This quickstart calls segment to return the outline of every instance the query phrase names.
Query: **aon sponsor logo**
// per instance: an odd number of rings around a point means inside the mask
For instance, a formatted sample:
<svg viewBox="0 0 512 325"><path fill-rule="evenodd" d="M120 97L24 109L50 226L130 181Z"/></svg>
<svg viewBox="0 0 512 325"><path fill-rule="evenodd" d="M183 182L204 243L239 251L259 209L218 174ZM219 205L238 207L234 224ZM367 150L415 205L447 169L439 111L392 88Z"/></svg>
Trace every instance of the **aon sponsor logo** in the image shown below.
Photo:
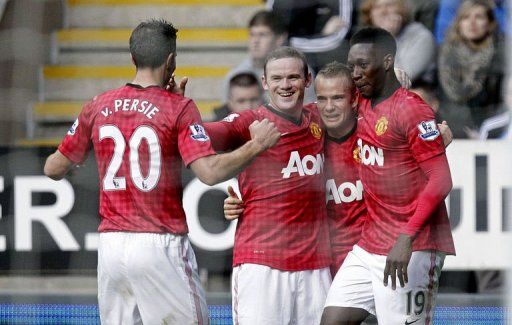
<svg viewBox="0 0 512 325"><path fill-rule="evenodd" d="M323 171L324 158L323 154L317 154L316 157L311 155L306 155L302 159L297 151L292 151L290 155L289 161L287 167L283 168L281 172L283 174L283 178L289 178L293 173L297 173L301 176L319 174Z"/></svg>
<svg viewBox="0 0 512 325"><path fill-rule="evenodd" d="M327 203L332 200L337 204L345 203L349 203L357 200L358 201L362 200L363 196L363 187L361 181L357 180L355 184L350 182L345 182L337 187L334 179L329 179L326 183L326 201Z"/></svg>
<svg viewBox="0 0 512 325"><path fill-rule="evenodd" d="M380 148L376 148L372 146L365 144L363 145L362 139L358 139L358 145L360 150L360 154L361 162L365 165L370 165L374 166L376 164L382 167L384 164L384 154L382 149Z"/></svg>

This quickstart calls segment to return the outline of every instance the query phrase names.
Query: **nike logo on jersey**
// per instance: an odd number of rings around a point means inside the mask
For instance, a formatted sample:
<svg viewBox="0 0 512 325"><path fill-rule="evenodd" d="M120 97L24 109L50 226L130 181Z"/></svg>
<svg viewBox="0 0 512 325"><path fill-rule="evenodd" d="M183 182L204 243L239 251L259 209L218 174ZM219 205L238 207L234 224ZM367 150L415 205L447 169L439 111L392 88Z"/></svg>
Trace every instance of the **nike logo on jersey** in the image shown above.
<svg viewBox="0 0 512 325"><path fill-rule="evenodd" d="M419 317L418 319L411 321L406 320L405 323L405 325L409 325L417 322L421 319Z"/></svg>

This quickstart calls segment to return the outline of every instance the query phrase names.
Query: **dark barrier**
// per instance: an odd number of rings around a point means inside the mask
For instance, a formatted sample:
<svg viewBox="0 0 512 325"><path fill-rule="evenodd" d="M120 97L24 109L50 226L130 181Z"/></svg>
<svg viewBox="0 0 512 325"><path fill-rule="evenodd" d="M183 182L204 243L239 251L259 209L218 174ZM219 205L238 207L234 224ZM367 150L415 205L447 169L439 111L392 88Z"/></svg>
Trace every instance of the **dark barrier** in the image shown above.
<svg viewBox="0 0 512 325"><path fill-rule="evenodd" d="M0 231L0 270L6 273L95 273L97 264L96 249L98 219L98 178L94 157L89 157L83 166L67 177L65 182L55 182L43 176L43 168L46 157L53 152L55 148L18 148L0 147L0 204L1 208ZM225 193L220 190L211 189L196 198L191 199L197 201L197 217L202 228L212 234L223 232L230 224L223 218L222 206ZM229 274L231 270L231 249L216 251L209 251L195 247L198 263L203 268L215 273ZM183 180L184 187L193 179L192 173L184 167Z"/></svg>

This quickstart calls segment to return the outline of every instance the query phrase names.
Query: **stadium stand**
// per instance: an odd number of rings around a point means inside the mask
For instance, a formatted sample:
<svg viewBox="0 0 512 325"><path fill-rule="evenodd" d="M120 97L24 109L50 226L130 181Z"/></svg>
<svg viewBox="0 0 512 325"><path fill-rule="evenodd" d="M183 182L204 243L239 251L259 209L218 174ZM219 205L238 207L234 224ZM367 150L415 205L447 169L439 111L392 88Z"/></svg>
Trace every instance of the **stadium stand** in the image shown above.
<svg viewBox="0 0 512 325"><path fill-rule="evenodd" d="M59 138L77 115L83 103L104 90L116 87L133 76L134 70L129 61L128 40L132 27L147 17L162 18L171 21L180 29L178 33L178 64L177 77L187 76L191 78L186 94L196 101L203 117L207 119L211 117L213 107L219 105L221 86L220 80L231 68L242 60L245 53L247 38L246 22L255 11L262 8L261 1L253 0L240 2L231 0L213 0L200 2L192 0L169 1L155 0L146 1L122 0L68 0L64 9L64 28L54 32L52 36L50 63L41 68L39 83L39 101L33 104L27 118L27 138L17 142L22 144L39 143L55 143L52 139Z"/></svg>

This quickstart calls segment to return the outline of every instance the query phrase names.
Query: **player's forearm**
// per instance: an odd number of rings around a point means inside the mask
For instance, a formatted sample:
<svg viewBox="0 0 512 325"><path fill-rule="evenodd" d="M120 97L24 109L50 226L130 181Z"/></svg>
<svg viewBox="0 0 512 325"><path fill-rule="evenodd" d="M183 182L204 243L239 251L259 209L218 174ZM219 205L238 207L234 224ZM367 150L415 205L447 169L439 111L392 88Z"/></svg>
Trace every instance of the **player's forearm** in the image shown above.
<svg viewBox="0 0 512 325"><path fill-rule="evenodd" d="M200 180L205 184L212 185L225 181L237 175L258 155L265 150L264 146L253 140L250 140L238 149L228 153L213 155L201 158L191 164L191 167Z"/></svg>
<svg viewBox="0 0 512 325"><path fill-rule="evenodd" d="M56 152L50 155L47 159L45 163L44 170L44 174L50 178L55 180L59 180L63 178L72 167L73 167L74 163L57 150Z"/></svg>
<svg viewBox="0 0 512 325"><path fill-rule="evenodd" d="M418 198L418 203L415 212L406 225L402 228L400 233L412 236L414 237L423 227L428 221L435 209L439 206L449 193L452 187L451 174L450 176L449 165L444 154L420 163L420 166L427 176L428 180L426 185Z"/></svg>

